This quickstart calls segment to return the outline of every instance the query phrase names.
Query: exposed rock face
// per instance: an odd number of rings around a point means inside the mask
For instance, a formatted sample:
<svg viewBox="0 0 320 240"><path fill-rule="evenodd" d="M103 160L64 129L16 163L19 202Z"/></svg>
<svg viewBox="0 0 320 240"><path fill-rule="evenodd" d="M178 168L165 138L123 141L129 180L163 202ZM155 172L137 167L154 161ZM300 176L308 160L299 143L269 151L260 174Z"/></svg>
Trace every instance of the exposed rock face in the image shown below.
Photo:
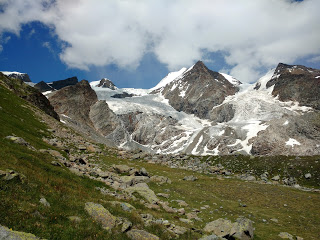
<svg viewBox="0 0 320 240"><path fill-rule="evenodd" d="M93 127L93 124L89 118L90 108L98 99L96 94L91 88L87 80L83 80L75 85L66 87L58 91L53 95L49 97L49 99L54 108L59 114L63 114L75 120L80 124L88 126Z"/></svg>
<svg viewBox="0 0 320 240"><path fill-rule="evenodd" d="M43 111L47 114L59 120L59 116L58 115L54 110L53 106L52 106L47 98L37 90L34 88L24 83L22 80L9 78L3 74L1 72L0 74L0 82L2 81L5 85L8 88L14 91L15 94L31 103Z"/></svg>
<svg viewBox="0 0 320 240"><path fill-rule="evenodd" d="M320 70L309 68L299 65L288 65L280 63L277 67L273 76L271 80L267 84L267 88L274 86L274 88L272 92L273 96L279 96L279 100L284 101L297 101L301 105L311 107L315 109L320 110Z"/></svg>
<svg viewBox="0 0 320 240"><path fill-rule="evenodd" d="M209 113L209 117L212 121L220 123L223 122L227 122L231 120L234 116L235 112L235 110L232 104L224 104L221 106L217 106L217 107L212 109Z"/></svg>
<svg viewBox="0 0 320 240"><path fill-rule="evenodd" d="M264 131L259 132L253 143L251 153L255 155L319 155L320 151L319 147L317 147L320 141L320 112L310 112L300 116L286 117L286 119L274 119L269 122L269 127ZM282 124L287 121L287 124Z"/></svg>
<svg viewBox="0 0 320 240"><path fill-rule="evenodd" d="M69 86L74 85L78 83L78 78L74 76L75 77L68 78L63 80L53 81L52 83L48 83L48 85L52 87L53 89L58 90L67 86Z"/></svg>
<svg viewBox="0 0 320 240"><path fill-rule="evenodd" d="M108 105L105 101L98 101L93 105L91 106L89 116L96 130L100 133L105 136L109 135L111 133L120 126L120 122L119 117L115 114L110 109Z"/></svg>
<svg viewBox="0 0 320 240"><path fill-rule="evenodd" d="M5 75L11 78L19 79L23 81L24 82L31 82L31 81L28 74L24 73L12 72L3 72Z"/></svg>
<svg viewBox="0 0 320 240"><path fill-rule="evenodd" d="M58 90L65 87L77 84L78 82L78 81L77 77L70 77L72 78L68 78L64 80L62 80L54 81L50 83L45 83L47 82L42 81L34 85L34 88L38 89L40 92L53 91Z"/></svg>
<svg viewBox="0 0 320 240"><path fill-rule="evenodd" d="M34 85L34 88L38 89L40 92L53 91L54 89L46 83L43 81L40 82Z"/></svg>
<svg viewBox="0 0 320 240"><path fill-rule="evenodd" d="M202 118L210 119L209 111L214 107L222 103L227 96L236 94L235 93L240 89L231 83L221 74L210 70L199 60L190 70L185 72L179 80L179 78L159 89L154 91L154 93L161 92L165 98L169 100L169 104L178 111L183 111L190 114L194 114L199 117Z"/></svg>
<svg viewBox="0 0 320 240"><path fill-rule="evenodd" d="M229 220L224 219L220 218L207 224L204 229L204 231L210 233L214 233L216 236L221 237L228 239L232 239L247 240L253 239L254 233L253 225L251 220L244 218L238 218L235 223L233 223Z"/></svg>
<svg viewBox="0 0 320 240"><path fill-rule="evenodd" d="M114 90L116 89L116 87L113 83L113 82L106 78L102 78L104 79L101 79L99 85L98 83L97 87L108 88Z"/></svg>
<svg viewBox="0 0 320 240"><path fill-rule="evenodd" d="M121 93L123 94L116 94L110 97L115 98L121 98L132 97L135 95L133 94L129 94L126 92Z"/></svg>

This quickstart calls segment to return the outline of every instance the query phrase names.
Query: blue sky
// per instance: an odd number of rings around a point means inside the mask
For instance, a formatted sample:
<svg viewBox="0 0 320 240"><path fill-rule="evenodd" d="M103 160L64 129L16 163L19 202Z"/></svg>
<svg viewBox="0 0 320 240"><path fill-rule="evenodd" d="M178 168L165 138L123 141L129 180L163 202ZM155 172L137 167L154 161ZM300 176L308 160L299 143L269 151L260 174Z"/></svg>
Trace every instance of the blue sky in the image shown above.
<svg viewBox="0 0 320 240"><path fill-rule="evenodd" d="M300 64L320 69L320 32L319 28L320 18L316 9L320 9L320 0L306 0L299 3L287 0L270 1L266 0L257 1L254 5L251 0L242 0L240 5L231 0L167 1L108 1L94 0L85 2L66 0L4 0L4 4L0 5L0 71L16 71L28 73L33 82L59 80L74 76L92 81L106 77L110 79L119 87L152 88L170 71L176 71L183 67L189 67L198 60L203 60L210 69L229 73L243 82L253 82L269 69L276 66L280 62L291 64Z"/></svg>

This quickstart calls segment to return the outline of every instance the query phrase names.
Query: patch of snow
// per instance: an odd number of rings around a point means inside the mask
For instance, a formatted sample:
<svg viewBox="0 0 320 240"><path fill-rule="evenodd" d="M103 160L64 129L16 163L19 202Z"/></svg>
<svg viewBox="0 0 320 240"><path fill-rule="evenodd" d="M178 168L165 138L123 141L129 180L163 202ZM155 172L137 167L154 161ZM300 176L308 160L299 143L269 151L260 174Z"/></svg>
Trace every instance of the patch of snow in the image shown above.
<svg viewBox="0 0 320 240"><path fill-rule="evenodd" d="M292 138L288 138L290 139L286 142L287 147L288 146L294 147L294 145L301 145L298 141Z"/></svg>
<svg viewBox="0 0 320 240"><path fill-rule="evenodd" d="M248 143L251 138L256 137L259 132L264 130L267 129L268 125L263 124L259 124L262 122L258 121L252 121L247 125L241 128L248 131L247 132L246 138L243 142L242 140L241 143L243 147L241 150L245 150L249 155L252 148L252 144L248 145L250 144Z"/></svg>
<svg viewBox="0 0 320 240"><path fill-rule="evenodd" d="M53 92L51 91L46 91L41 93L45 96L46 96L51 93Z"/></svg>
<svg viewBox="0 0 320 240"><path fill-rule="evenodd" d="M70 117L64 114L62 114L60 115L66 118L71 119Z"/></svg>
<svg viewBox="0 0 320 240"><path fill-rule="evenodd" d="M185 98L186 90L182 90L179 95L179 96L183 98L184 96Z"/></svg>
<svg viewBox="0 0 320 240"><path fill-rule="evenodd" d="M198 151L197 150L200 144L203 140L203 135L201 135L196 145L192 151L191 153L194 155L196 155L200 152Z"/></svg>
<svg viewBox="0 0 320 240"><path fill-rule="evenodd" d="M269 71L262 77L256 82L259 83L260 83L260 89L259 87L258 91L263 91L267 90L267 87L266 86L268 82L272 79L275 71L275 69L272 69ZM273 89L272 87L272 91L269 87L268 91L271 95Z"/></svg>
<svg viewBox="0 0 320 240"><path fill-rule="evenodd" d="M97 87L97 86L100 82L100 80L96 81L91 81L90 84L91 87Z"/></svg>
<svg viewBox="0 0 320 240"><path fill-rule="evenodd" d="M316 76L315 78L318 79L316 78L320 78L320 76Z"/></svg>
<svg viewBox="0 0 320 240"><path fill-rule="evenodd" d="M170 91L173 91L177 86L176 82L175 84L172 85L174 86L172 86Z"/></svg>
<svg viewBox="0 0 320 240"><path fill-rule="evenodd" d="M224 128L223 130L218 133L218 136L222 136L225 132Z"/></svg>
<svg viewBox="0 0 320 240"><path fill-rule="evenodd" d="M29 82L23 82L26 84L32 87L34 87L36 84L37 83Z"/></svg>
<svg viewBox="0 0 320 240"><path fill-rule="evenodd" d="M283 125L288 125L290 123L288 122L290 121L286 120Z"/></svg>
<svg viewBox="0 0 320 240"><path fill-rule="evenodd" d="M60 119L60 123L61 121L62 123L66 124L66 122Z"/></svg>
<svg viewBox="0 0 320 240"><path fill-rule="evenodd" d="M236 86L238 86L242 83L240 81L230 75L223 73L219 73L222 75L224 75L222 76L226 79L232 84Z"/></svg>
<svg viewBox="0 0 320 240"><path fill-rule="evenodd" d="M299 102L295 102L290 101L286 102L283 102L286 106L283 107L291 111L295 111L308 112L314 110L310 107L304 106L299 106Z"/></svg>
<svg viewBox="0 0 320 240"><path fill-rule="evenodd" d="M130 94L138 95L139 96L143 96L148 94L149 93L149 89L143 89L127 88L123 88L118 90L121 90Z"/></svg>
<svg viewBox="0 0 320 240"><path fill-rule="evenodd" d="M182 68L178 71L169 73L166 77L161 80L156 86L150 89L150 91L152 91L160 88L165 86L170 83L185 72L187 71L185 70L189 71L185 68Z"/></svg>

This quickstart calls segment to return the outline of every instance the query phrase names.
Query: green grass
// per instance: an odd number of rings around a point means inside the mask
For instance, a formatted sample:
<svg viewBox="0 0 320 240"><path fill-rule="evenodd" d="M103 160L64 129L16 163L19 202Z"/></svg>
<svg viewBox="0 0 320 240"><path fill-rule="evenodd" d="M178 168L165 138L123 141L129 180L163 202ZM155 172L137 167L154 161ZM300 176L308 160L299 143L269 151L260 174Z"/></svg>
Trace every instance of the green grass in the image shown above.
<svg viewBox="0 0 320 240"><path fill-rule="evenodd" d="M254 183L241 181L237 179L221 179L212 176L179 169L172 169L165 166L151 164L141 161L134 161L118 160L118 163L131 165L137 168L144 167L153 175L160 175L169 177L172 181L172 184L165 184L149 183L148 185L157 193L169 193L170 196L168 200L173 207L180 208L176 202L170 202L173 200L184 200L190 205L185 208L186 212L191 212L193 208L199 209L205 205L209 205L210 209L202 210L198 216L203 220L202 222L194 221L193 227L201 229L209 222L221 218L227 218L233 221L240 216L244 216L254 221L255 233L255 239L278 239L279 232L288 232L296 236L304 237L304 239L319 239L320 235L318 229L320 222L320 193L306 192L287 187ZM162 217L180 226L189 226L178 221L179 217L186 217L176 214L159 212L152 210L146 210L158 218ZM200 179L194 182L182 181L183 177L191 174L196 176ZM248 207L240 207L239 200L243 203ZM271 219L278 219L278 223L271 221ZM191 239L197 234L194 234L189 238L184 239ZM111 164L107 159L105 164ZM166 201L166 198L159 198ZM170 188L170 192L165 191ZM267 222L262 222L264 218Z"/></svg>

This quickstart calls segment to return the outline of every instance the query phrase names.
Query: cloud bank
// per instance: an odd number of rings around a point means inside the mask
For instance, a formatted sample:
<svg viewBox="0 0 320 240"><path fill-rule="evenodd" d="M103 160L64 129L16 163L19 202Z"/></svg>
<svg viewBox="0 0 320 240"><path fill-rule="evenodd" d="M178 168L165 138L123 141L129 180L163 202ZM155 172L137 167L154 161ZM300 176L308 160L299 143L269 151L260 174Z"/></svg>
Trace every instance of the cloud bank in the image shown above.
<svg viewBox="0 0 320 240"><path fill-rule="evenodd" d="M110 64L115 64L123 68L136 68L146 53L154 53L160 62L166 64L170 70L175 70L183 66L190 66L197 60L205 58L207 52L216 52L223 53L225 61L229 66L230 73L244 82L254 81L261 74L260 70L274 66L279 62L291 63L300 58L309 57L315 59L320 55L320 12L320 0L306 0L299 2L288 0L242 0L238 1L226 0L117 0L0 0L0 44L5 47L1 35L5 32L9 32L19 35L22 25L34 21L39 21L49 26L61 41L65 43L60 54L60 59L70 67L87 70L92 66L104 66Z"/></svg>

